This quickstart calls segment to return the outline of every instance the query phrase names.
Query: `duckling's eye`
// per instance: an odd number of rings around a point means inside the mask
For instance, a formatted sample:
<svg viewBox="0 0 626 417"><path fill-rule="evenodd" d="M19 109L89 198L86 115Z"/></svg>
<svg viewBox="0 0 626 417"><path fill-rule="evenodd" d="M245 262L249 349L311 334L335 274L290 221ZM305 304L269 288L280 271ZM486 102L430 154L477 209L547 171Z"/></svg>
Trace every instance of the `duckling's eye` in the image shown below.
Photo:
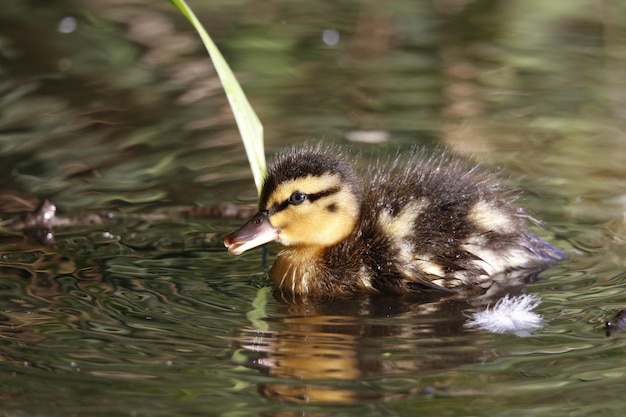
<svg viewBox="0 0 626 417"><path fill-rule="evenodd" d="M288 203L294 205L298 205L304 203L307 199L307 195L304 193L297 191L293 193L292 193L288 199Z"/></svg>

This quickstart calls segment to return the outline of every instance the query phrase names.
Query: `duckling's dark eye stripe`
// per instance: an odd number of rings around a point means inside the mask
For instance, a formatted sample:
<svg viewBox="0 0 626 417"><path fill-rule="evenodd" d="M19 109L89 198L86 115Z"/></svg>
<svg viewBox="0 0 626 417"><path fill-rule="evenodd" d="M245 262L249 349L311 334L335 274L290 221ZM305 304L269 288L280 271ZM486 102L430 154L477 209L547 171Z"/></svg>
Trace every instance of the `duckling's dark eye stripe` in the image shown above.
<svg viewBox="0 0 626 417"><path fill-rule="evenodd" d="M336 193L340 191L340 187L335 187L318 193L306 194L307 200L313 202L319 199ZM274 214L281 211L285 209L290 205L289 200L286 200L282 202L271 207L269 210L270 214Z"/></svg>
<svg viewBox="0 0 626 417"><path fill-rule="evenodd" d="M336 193L340 191L340 187L336 187L329 189L319 193L312 194L308 194L308 199L312 202L313 202L319 199Z"/></svg>
<svg viewBox="0 0 626 417"><path fill-rule="evenodd" d="M276 204L273 206L268 210L270 214L274 214L281 211L285 209L289 206L289 202L286 200L279 204Z"/></svg>

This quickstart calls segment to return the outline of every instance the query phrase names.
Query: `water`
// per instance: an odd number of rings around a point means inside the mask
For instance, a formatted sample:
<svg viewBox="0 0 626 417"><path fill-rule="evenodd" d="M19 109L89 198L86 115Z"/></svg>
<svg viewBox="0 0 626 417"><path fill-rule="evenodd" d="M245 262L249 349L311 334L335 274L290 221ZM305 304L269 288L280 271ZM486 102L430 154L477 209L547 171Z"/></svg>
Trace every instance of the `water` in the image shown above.
<svg viewBox="0 0 626 417"><path fill-rule="evenodd" d="M100 224L80 223L54 229L57 246L46 247L5 231L0 239L0 411L5 416L283 415L332 416L430 415L437 416L622 416L626 368L624 334L617 330L607 337L604 325L626 306L622 291L625 275L626 95L624 6L618 2L397 2L383 7L374 2L329 3L325 2L191 2L238 74L265 126L268 151L314 137L393 154L409 144L442 145L479 158L485 166L503 170L506 182L525 191L520 203L546 224L538 233L568 253L569 259L545 272L526 292L539 295L546 326L528 338L467 330L465 305L436 302L417 303L394 298L359 299L352 303L288 303L274 297L267 283L260 251L235 258L225 252L220 238L242 220L185 215L186 210L229 202L243 206L254 204L255 190L228 106L207 58L190 27L167 2L9 2L0 15L0 209L4 220L32 210L43 198L52 200L63 217L98 214L110 219ZM379 144L350 144L346 138L381 140Z"/></svg>

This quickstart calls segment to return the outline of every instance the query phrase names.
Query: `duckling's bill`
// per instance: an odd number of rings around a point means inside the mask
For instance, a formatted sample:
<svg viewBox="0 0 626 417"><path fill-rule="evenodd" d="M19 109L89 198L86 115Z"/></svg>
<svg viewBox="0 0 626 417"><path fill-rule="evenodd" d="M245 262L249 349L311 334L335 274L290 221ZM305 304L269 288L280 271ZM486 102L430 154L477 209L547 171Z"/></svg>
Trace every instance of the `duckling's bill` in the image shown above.
<svg viewBox="0 0 626 417"><path fill-rule="evenodd" d="M279 235L279 230L273 227L270 222L267 211L260 211L239 229L226 236L224 243L228 250L231 254L238 255L248 250L278 239Z"/></svg>

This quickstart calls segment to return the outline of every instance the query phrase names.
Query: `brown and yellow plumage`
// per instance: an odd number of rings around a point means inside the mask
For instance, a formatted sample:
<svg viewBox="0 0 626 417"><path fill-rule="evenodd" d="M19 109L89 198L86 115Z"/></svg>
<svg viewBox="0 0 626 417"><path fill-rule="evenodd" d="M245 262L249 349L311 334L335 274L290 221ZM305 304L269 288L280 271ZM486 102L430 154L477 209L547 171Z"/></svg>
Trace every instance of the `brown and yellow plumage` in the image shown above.
<svg viewBox="0 0 626 417"><path fill-rule="evenodd" d="M259 201L259 212L240 229L226 236L225 243L231 253L237 254L270 241L277 241L285 246L270 271L270 278L279 289L296 294L335 295L358 292L385 293L415 293L428 288L445 290L470 289L485 291L496 281L501 284L520 271L531 273L563 259L565 254L530 233L525 224L529 216L510 202L512 196L495 183L490 176L445 153L437 156L426 156L420 151L412 151L409 156L395 159L388 164L376 164L358 172L345 154L336 147L319 144L309 144L285 150L277 156L266 177Z"/></svg>

